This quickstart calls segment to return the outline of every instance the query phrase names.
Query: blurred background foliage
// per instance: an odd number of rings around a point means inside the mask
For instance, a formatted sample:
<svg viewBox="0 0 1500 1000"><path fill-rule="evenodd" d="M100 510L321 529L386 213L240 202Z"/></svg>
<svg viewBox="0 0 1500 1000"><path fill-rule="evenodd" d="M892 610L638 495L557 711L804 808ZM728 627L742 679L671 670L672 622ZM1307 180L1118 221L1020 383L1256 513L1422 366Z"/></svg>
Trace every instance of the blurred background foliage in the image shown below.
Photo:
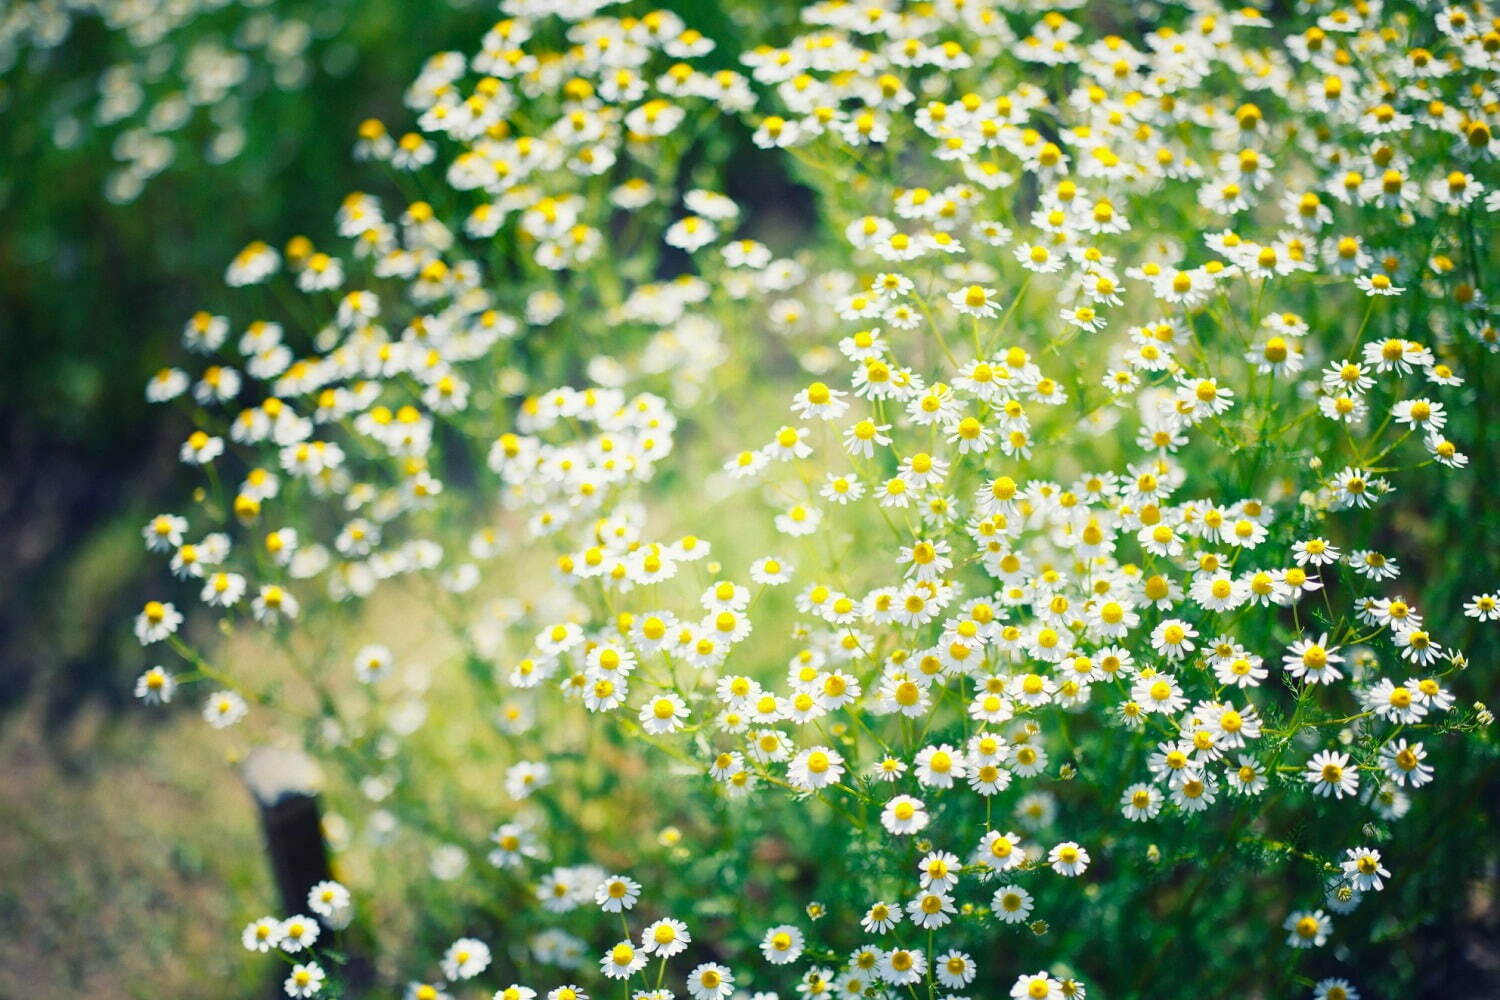
<svg viewBox="0 0 1500 1000"><path fill-rule="evenodd" d="M400 117L402 92L429 53L462 44L484 30L494 11L459 2L226 2L219 0L11 4L0 17L0 427L6 469L0 477L0 543L11 556L0 594L0 703L15 705L46 675L50 715L67 715L83 693L119 698L123 679L107 669L130 580L131 525L161 497L172 466L163 427L150 425L142 392L143 381L163 362L184 319L222 292L224 263L246 242L330 225L331 207L357 182L349 150L358 121L367 116ZM106 109L122 80L133 81L140 104L133 114L109 122L132 98ZM167 161L143 166L125 154L142 148Z"/></svg>
<svg viewBox="0 0 1500 1000"><path fill-rule="evenodd" d="M352 189L386 193L379 176L349 155L359 122L377 116L399 133L411 125L401 97L425 59L439 50L466 50L499 16L495 4L462 0L24 0L0 6L0 455L0 544L12 571L0 576L0 711L40 692L51 726L71 715L86 696L118 703L128 698L127 672L111 670L134 598L138 523L169 497L174 428L149 418L142 390L149 375L169 360L180 327L193 312L223 301L223 267L249 241L331 236L334 207ZM736 27L718 6L671 0L720 43L719 57L727 66L736 51ZM751 12L763 28L791 15L784 1ZM763 187L752 162L737 170L750 188ZM735 136L750 161L761 161L745 134Z"/></svg>
<svg viewBox="0 0 1500 1000"><path fill-rule="evenodd" d="M222 934L274 896L250 797L226 771L223 747L191 712L163 721L133 710L130 689L138 664L128 625L149 566L139 558L139 525L182 499L175 450L180 427L150 412L142 390L151 373L174 357L182 323L199 308L219 309L227 298L223 268L246 242L331 237L335 206L353 189L393 195L388 179L350 155L359 122L379 117L398 133L413 124L402 95L430 54L469 49L500 14L489 0L15 0L0 3L0 553L0 769L6 774L0 801L0 998L49 987L77 998L264 996L267 976ZM774 206L767 215L788 226L785 180L767 176L766 156L737 131L731 195ZM735 57L737 32L725 14L690 0L666 0L719 42L725 66ZM793 5L783 0L751 12L763 26L791 17Z"/></svg>

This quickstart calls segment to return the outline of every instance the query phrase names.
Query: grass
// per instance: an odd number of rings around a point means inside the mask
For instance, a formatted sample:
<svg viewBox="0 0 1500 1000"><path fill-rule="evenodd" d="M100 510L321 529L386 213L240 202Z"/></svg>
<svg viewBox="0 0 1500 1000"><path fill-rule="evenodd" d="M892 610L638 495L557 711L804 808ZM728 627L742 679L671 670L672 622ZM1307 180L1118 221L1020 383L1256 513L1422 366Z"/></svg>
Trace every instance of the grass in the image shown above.
<svg viewBox="0 0 1500 1000"><path fill-rule="evenodd" d="M65 995L80 1000L159 997L226 1000L260 995L265 966L247 962L227 930L237 926L249 901L271 894L250 798L223 755L222 744L195 718L184 714L165 723L135 715L107 717L99 708L81 711L62 735L44 738L38 711L28 709L9 718L0 731L0 815L0 928L0 996Z"/></svg>

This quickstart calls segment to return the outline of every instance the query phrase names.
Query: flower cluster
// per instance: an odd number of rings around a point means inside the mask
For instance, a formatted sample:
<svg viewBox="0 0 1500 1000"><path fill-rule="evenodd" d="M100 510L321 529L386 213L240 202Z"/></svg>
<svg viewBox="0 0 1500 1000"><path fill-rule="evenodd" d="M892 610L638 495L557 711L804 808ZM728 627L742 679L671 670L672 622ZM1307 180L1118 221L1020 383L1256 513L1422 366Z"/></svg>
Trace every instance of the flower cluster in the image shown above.
<svg viewBox="0 0 1500 1000"><path fill-rule="evenodd" d="M287 996L299 998L311 997L322 993L329 977L322 965L314 957L325 926L333 932L347 927L353 918L353 906L348 889L336 881L323 881L312 886L308 893L308 909L315 915L299 914L280 920L266 915L251 922L241 932L241 943L246 950L256 953L278 952L288 957L291 971L283 984Z"/></svg>
<svg viewBox="0 0 1500 1000"><path fill-rule="evenodd" d="M692 68L715 45L669 12L610 18L601 3L509 3L475 56L437 55L408 93L417 129L396 138L367 122L355 151L402 176L442 173L443 195L387 215L375 198L352 195L338 215L350 255L252 246L229 269L231 285L288 280L312 305L301 359L275 321L244 327L234 362L160 375L152 398L192 397L203 418L180 455L210 478L201 506L227 524L192 542L186 517L158 516L144 534L208 605L248 614L289 645L300 606L291 582L322 578L334 604L389 580L440 570L436 607L491 708L509 814L480 848L507 894L549 922L507 960L567 972L548 1000L580 1000L592 975L664 998L668 959L698 948L674 976L695 1000L717 1000L763 985L808 995L1081 998L1097 978L1133 988L1084 947L1099 894L1161 862L1160 837L1203 866L1182 919L1232 852L1288 868L1299 902L1253 922L1300 953L1337 939L1336 921L1403 876L1379 846L1440 769L1447 739L1491 725L1486 707L1460 708L1460 623L1500 619L1493 591L1452 609L1419 604L1398 560L1402 491L1464 471L1467 380L1500 346L1484 283L1489 214L1500 209L1491 95L1479 81L1500 56L1487 14L1321 5L1291 29L1255 11L1203 4L1133 37L1097 34L1088 16L1001 3L812 3L787 44L746 46L743 73ZM649 790L724 842L709 880L810 839L806 898L737 896L732 928L708 902L667 888L688 853L675 826L635 863L587 807L646 763L670 770ZM755 238L718 162L667 183L692 150L691 125L744 128L818 196L817 231L793 259ZM194 671L147 670L140 697L165 702L185 680L214 679L207 718L226 726L247 714L240 684L182 639L183 612L158 598L136 622L142 644L170 639ZM340 716L338 684L315 677L326 744L375 762L360 791L377 804L392 792L386 762L419 724L394 707L382 723ZM353 672L375 700L394 666L392 623L363 621ZM490 966L490 947L465 937L409 995L429 1000ZM1034 974L996 942L1083 914ZM205 311L185 328L188 350L223 357L231 323ZM511 391L584 369L595 388ZM663 280L665 249L691 261L692 277ZM242 561L228 521L262 532ZM1343 979L1322 979L1317 996L1356 996ZM226 438L248 466L226 481ZM518 983L496 1000L540 995Z"/></svg>
<svg viewBox="0 0 1500 1000"><path fill-rule="evenodd" d="M328 37L339 37L354 14L337 3L316 10L283 10L263 3L192 0L170 3L138 3L113 0L67 3L25 1L10 5L0 18L0 74L29 58L42 67L57 52L94 28L85 22L96 18L102 25L106 57L115 60L88 80L66 80L65 95L41 109L51 142L61 150L105 146L116 165L105 180L105 196L114 203L134 202L152 179L184 159L217 165L236 160L251 142L255 107L267 91L296 92L305 89L319 71L319 59L329 54ZM79 101L80 87L92 92L90 100Z"/></svg>

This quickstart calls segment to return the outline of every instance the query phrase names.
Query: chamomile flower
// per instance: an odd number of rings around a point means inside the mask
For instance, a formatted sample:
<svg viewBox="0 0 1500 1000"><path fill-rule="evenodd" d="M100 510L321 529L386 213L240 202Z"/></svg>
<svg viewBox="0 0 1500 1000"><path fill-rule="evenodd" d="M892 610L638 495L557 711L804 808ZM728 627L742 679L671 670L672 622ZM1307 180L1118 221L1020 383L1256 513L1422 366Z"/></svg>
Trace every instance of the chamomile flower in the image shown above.
<svg viewBox="0 0 1500 1000"><path fill-rule="evenodd" d="M919 982L926 978L928 971L926 956L919 950L897 948L883 954L878 969L879 975L884 982L898 987L909 986Z"/></svg>
<svg viewBox="0 0 1500 1000"><path fill-rule="evenodd" d="M147 669L137 678L134 689L135 697L148 705L169 704L177 687L176 679L160 665Z"/></svg>
<svg viewBox="0 0 1500 1000"><path fill-rule="evenodd" d="M1410 627L1402 628L1398 627L1394 631L1392 639L1403 660L1423 666L1436 662L1443 656L1442 647L1435 642L1425 628Z"/></svg>
<svg viewBox="0 0 1500 1000"><path fill-rule="evenodd" d="M1003 833L997 830L992 830L984 835L974 853L973 858L974 863L986 866L993 871L1001 873L1015 869L1025 863L1026 857L1020 836L1008 831Z"/></svg>
<svg viewBox="0 0 1500 1000"><path fill-rule="evenodd" d="M604 912L614 913L632 909L640 897L641 885L630 878L616 875L608 877L599 883L594 892L594 900Z"/></svg>
<svg viewBox="0 0 1500 1000"><path fill-rule="evenodd" d="M1196 647L1193 641L1198 635L1197 630L1189 623L1180 619L1170 618L1159 623L1151 634L1151 644L1154 649L1168 660L1179 660L1191 653Z"/></svg>
<svg viewBox="0 0 1500 1000"><path fill-rule="evenodd" d="M948 293L948 301L959 313L980 318L989 318L998 314L1000 307L996 291L976 284Z"/></svg>
<svg viewBox="0 0 1500 1000"><path fill-rule="evenodd" d="M816 791L840 781L845 770L842 756L830 748L821 745L804 750L797 754L788 767L787 780L793 787L808 791Z"/></svg>
<svg viewBox="0 0 1500 1000"><path fill-rule="evenodd" d="M317 920L305 915L295 915L281 922L279 948L288 953L295 953L312 947L320 937L321 927Z"/></svg>
<svg viewBox="0 0 1500 1000"><path fill-rule="evenodd" d="M1282 926L1288 931L1287 944L1294 948L1303 949L1323 946L1332 932L1332 922L1323 910L1306 911L1300 910L1289 914Z"/></svg>
<svg viewBox="0 0 1500 1000"><path fill-rule="evenodd" d="M684 951L692 941L692 936L685 923L674 918L661 918L646 926L641 933L642 951L655 957L663 959L670 958Z"/></svg>
<svg viewBox="0 0 1500 1000"><path fill-rule="evenodd" d="M483 942L470 938L459 938L445 952L441 963L444 973L449 980L461 980L473 978L481 973L489 966L491 959L490 949Z"/></svg>
<svg viewBox="0 0 1500 1000"><path fill-rule="evenodd" d="M1338 668L1344 661L1338 651L1339 647L1329 647L1326 632L1315 639L1300 639L1289 647L1283 658L1283 666L1290 677L1314 684L1330 684L1345 676Z"/></svg>
<svg viewBox="0 0 1500 1000"><path fill-rule="evenodd" d="M920 800L908 795L899 795L889 800L882 810L881 823L892 835L911 835L919 832L927 826L929 819L925 806Z"/></svg>
<svg viewBox="0 0 1500 1000"><path fill-rule="evenodd" d="M350 891L338 881L324 880L313 885L308 892L308 907L331 926L337 929L347 926L353 915L353 905Z"/></svg>
<svg viewBox="0 0 1500 1000"><path fill-rule="evenodd" d="M1033 899L1029 892L1020 886L1003 885L995 890L991 903L992 912L1004 923L1013 924L1025 922L1029 918L1034 906Z"/></svg>
<svg viewBox="0 0 1500 1000"><path fill-rule="evenodd" d="M644 950L638 949L630 941L626 940L616 944L603 955L599 961L601 972L609 979L628 979L642 969L650 958Z"/></svg>
<svg viewBox="0 0 1500 1000"><path fill-rule="evenodd" d="M283 984L284 991L289 997L300 998L313 997L321 991L327 975L317 962L294 963L291 970Z"/></svg>
<svg viewBox="0 0 1500 1000"><path fill-rule="evenodd" d="M202 713L205 720L215 729L224 729L234 725L243 719L248 712L248 706L243 697L231 690L221 690L211 695L205 702Z"/></svg>
<svg viewBox="0 0 1500 1000"><path fill-rule="evenodd" d="M1010 989L1009 996L1014 1000L1065 1000L1061 982L1053 978L1045 972L1020 975Z"/></svg>
<svg viewBox="0 0 1500 1000"><path fill-rule="evenodd" d="M947 893L939 891L926 891L920 893L905 905L909 920L915 927L931 930L943 927L950 923L957 910L952 899Z"/></svg>
<svg viewBox="0 0 1500 1000"><path fill-rule="evenodd" d="M803 419L835 420L842 416L848 408L845 392L832 389L824 382L814 382L794 396L791 410Z"/></svg>
<svg viewBox="0 0 1500 1000"><path fill-rule="evenodd" d="M1432 780L1435 768L1425 763L1427 755L1422 743L1411 743L1405 737L1384 745L1380 753L1380 767L1389 778L1399 786L1420 787Z"/></svg>
<svg viewBox="0 0 1500 1000"><path fill-rule="evenodd" d="M1360 782L1359 771L1350 761L1349 755L1341 752L1324 750L1314 754L1305 765L1304 776L1315 795L1340 799L1357 793Z"/></svg>
<svg viewBox="0 0 1500 1000"><path fill-rule="evenodd" d="M241 942L245 949L254 952L265 953L279 948L284 935L281 922L271 917L262 917L248 924L241 933Z"/></svg>
<svg viewBox="0 0 1500 1000"><path fill-rule="evenodd" d="M1365 847L1358 847L1345 850L1345 859L1339 863L1345 878L1359 892L1379 891L1384 888L1384 879L1389 878L1391 873L1382 866L1380 851Z"/></svg>
<svg viewBox="0 0 1500 1000"><path fill-rule="evenodd" d="M1049 866L1060 875L1074 877L1084 874L1090 862L1090 856L1086 850L1074 842L1068 841L1056 845L1049 850L1047 857Z"/></svg>
<svg viewBox="0 0 1500 1000"><path fill-rule="evenodd" d="M704 963L697 966L688 974L686 982L689 995L695 1000L727 1000L734 992L734 976L728 967L715 963Z"/></svg>
<svg viewBox="0 0 1500 1000"><path fill-rule="evenodd" d="M1317 981L1314 985L1313 1000L1360 1000L1360 994L1347 979L1336 977L1329 977Z"/></svg>
<svg viewBox="0 0 1500 1000"><path fill-rule="evenodd" d="M977 976L977 968L972 958L966 953L951 950L935 959L934 968L938 982L947 989L962 989Z"/></svg>
<svg viewBox="0 0 1500 1000"><path fill-rule="evenodd" d="M690 713L687 705L681 697L674 692L669 692L651 699L639 709L638 718L642 730L656 737L681 730Z"/></svg>
<svg viewBox="0 0 1500 1000"><path fill-rule="evenodd" d="M175 633L183 621L183 616L170 602L148 601L135 620L134 629L136 637L143 646L164 640Z"/></svg>
<svg viewBox="0 0 1500 1000"><path fill-rule="evenodd" d="M771 927L763 935L760 947L761 953L767 961L774 965L785 965L796 961L801 955L804 948L804 939L801 931L793 925L783 924Z"/></svg>
<svg viewBox="0 0 1500 1000"><path fill-rule="evenodd" d="M1468 617L1481 622L1487 622L1500 620L1500 597L1494 593L1486 592L1475 595L1464 604L1464 613Z"/></svg>
<svg viewBox="0 0 1500 1000"><path fill-rule="evenodd" d="M861 927L868 933L885 933L901 922L902 918L902 911L900 906L884 902L874 902L865 912L861 920Z"/></svg>
<svg viewBox="0 0 1500 1000"><path fill-rule="evenodd" d="M1420 696L1420 692L1402 684L1397 684L1388 678L1383 678L1361 693L1361 700L1366 710L1385 720L1403 724L1416 724L1427 714L1427 708Z"/></svg>

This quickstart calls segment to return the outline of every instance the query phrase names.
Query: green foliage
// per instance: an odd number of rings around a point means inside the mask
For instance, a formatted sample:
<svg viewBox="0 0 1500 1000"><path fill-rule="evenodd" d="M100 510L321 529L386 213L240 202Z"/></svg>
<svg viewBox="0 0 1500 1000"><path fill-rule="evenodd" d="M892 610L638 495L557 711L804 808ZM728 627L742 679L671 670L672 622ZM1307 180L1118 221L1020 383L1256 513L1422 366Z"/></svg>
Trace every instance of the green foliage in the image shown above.
<svg viewBox="0 0 1500 1000"><path fill-rule="evenodd" d="M374 949L382 987L419 1000L486 995L519 982L554 1000L659 990L861 996L1289 995L1445 991L1463 983L1496 836L1493 720L1500 512L1485 494L1496 473L1494 359L1495 51L1488 23L1409 4L1272 19L1195 4L1145 24L1114 3L1040 16L1008 4L814 5L538 6L517 0L451 51L414 64L404 111L349 69L318 103L289 95L233 165L162 174L132 204L102 211L196 282L168 300L185 355L119 347L120 373L62 365L28 391L103 400L145 361L178 457L201 477L189 500L143 526L171 573L140 592L141 698L192 703L233 748L296 742L324 765L329 839L354 905L324 906L322 940L277 956L329 972L322 996L354 989L350 955ZM415 54L400 6L363 11L326 32L327 63L337 51ZM233 240L232 296L201 290L225 259L187 237L161 249L165 193L180 182L200 239ZM33 261L64 258L68 211L39 207L15 244ZM685 921L692 946L657 960L661 919ZM351 145L363 168L347 185L316 157ZM1028 893L1031 913L1008 921L1011 888Z"/></svg>

